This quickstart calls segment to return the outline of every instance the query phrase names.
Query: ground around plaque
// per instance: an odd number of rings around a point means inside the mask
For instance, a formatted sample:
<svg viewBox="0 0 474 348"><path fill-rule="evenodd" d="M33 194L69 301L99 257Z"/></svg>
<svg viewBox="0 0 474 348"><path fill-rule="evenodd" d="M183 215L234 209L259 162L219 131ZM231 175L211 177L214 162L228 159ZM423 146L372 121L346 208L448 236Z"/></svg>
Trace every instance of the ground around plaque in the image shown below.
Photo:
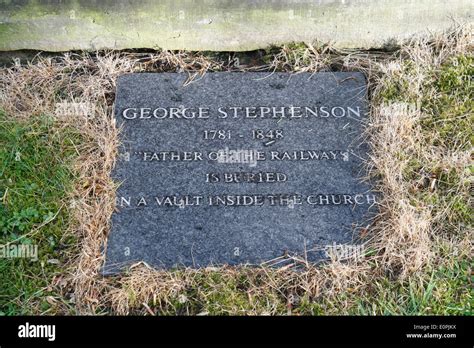
<svg viewBox="0 0 474 348"><path fill-rule="evenodd" d="M40 314L247 315L258 314L287 315L313 315L328 314L467 315L472 312L471 261L473 218L470 188L472 184L473 98L472 80L474 64L471 28L456 28L448 33L410 41L396 51L338 51L325 44L304 45L295 44L248 53L130 52L107 52L38 56L28 63L18 61L0 71L0 245L0 315ZM233 266L196 269L156 270L144 264L134 264L122 275L103 277L101 273L113 209L116 185L110 178L120 142L113 116L116 80L121 75L134 72L186 72L190 82L211 71L309 72L326 71L359 71L365 74L369 83L370 121L365 134L371 151L366 166L367 173L384 195L376 225L364 233L368 245L361 259L334 259L318 266L296 260L283 268Z"/></svg>

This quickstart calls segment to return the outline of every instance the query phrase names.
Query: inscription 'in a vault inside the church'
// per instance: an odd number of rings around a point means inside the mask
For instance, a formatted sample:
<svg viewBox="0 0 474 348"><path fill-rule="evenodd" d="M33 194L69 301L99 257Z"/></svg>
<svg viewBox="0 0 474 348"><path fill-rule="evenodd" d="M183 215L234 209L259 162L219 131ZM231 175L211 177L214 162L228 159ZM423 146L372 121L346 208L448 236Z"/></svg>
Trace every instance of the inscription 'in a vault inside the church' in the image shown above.
<svg viewBox="0 0 474 348"><path fill-rule="evenodd" d="M115 112L117 124L122 129L119 154L113 176L119 184L106 255L105 274L117 273L127 265L141 261L158 268L181 266L200 267L225 264L257 264L291 255L317 262L327 256L326 246L356 243L360 232L368 226L379 199L362 179L366 145L361 141L364 124L367 120L366 81L362 73L327 73L290 75L286 73L210 73L188 84L186 74L161 73L123 75L118 79Z"/></svg>

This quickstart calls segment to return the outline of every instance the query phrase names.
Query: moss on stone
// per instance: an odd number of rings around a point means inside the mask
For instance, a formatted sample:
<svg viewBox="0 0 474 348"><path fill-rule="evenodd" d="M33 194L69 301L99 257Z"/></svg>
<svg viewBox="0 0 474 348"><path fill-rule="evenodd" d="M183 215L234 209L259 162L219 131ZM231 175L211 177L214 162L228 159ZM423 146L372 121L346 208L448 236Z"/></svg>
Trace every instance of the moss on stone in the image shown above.
<svg viewBox="0 0 474 348"><path fill-rule="evenodd" d="M253 50L295 41L310 42L316 40L331 42L340 47L380 47L388 45L394 46L399 41L425 29L440 30L448 27L453 23L446 15L447 10L460 21L469 20L468 14L471 5L469 0L460 0L448 5L443 0L415 0L373 1L369 3L352 1L344 2L324 1L314 2L268 1L252 2L252 6L244 6L238 2L213 0L207 1L204 7L193 1L185 0L173 1L169 0L130 2L125 0L111 1L89 1L69 0L58 3L29 0L19 2L13 0L0 11L0 21L9 35L0 36L0 50L32 49L50 51L62 51L76 49L94 50L99 49L151 48L226 51L242 51Z"/></svg>

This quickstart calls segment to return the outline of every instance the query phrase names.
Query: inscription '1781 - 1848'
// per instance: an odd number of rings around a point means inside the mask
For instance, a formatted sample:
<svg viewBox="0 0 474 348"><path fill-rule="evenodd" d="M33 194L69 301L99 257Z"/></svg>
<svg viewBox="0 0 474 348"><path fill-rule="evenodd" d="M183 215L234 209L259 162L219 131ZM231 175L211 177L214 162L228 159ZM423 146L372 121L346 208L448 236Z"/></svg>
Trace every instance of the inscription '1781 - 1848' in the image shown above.
<svg viewBox="0 0 474 348"><path fill-rule="evenodd" d="M181 266L199 267L227 264L258 264L275 260L302 258L306 261L316 261L327 257L327 246L354 244L360 231L368 227L378 199L363 180L362 164L367 150L361 139L367 111L365 77L360 73L327 73L290 75L286 73L210 73L189 84L185 74L164 73L160 74L133 74L121 76L118 80L115 113L117 124L122 130L118 160L113 176L119 183L106 256L105 274L116 273L128 265L141 261L158 268Z"/></svg>

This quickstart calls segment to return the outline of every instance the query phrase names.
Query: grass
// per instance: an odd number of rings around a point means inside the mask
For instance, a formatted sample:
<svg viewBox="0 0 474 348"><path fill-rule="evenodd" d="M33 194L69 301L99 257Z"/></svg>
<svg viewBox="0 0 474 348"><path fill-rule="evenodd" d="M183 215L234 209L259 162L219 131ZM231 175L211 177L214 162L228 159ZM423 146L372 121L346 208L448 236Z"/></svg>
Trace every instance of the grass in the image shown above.
<svg viewBox="0 0 474 348"><path fill-rule="evenodd" d="M398 87L396 95L390 96L392 88L388 87L388 93L384 95L385 100L396 100L409 103L419 99L424 116L419 121L422 137L419 141L421 145L435 153L432 158L411 156L411 165L407 167L405 173L407 181L413 182L412 196L433 207L433 215L439 214L444 219L439 222L439 227L453 233L460 229L467 230L473 228L474 214L470 200L470 189L474 167L469 161L464 160L460 156L471 157L474 138L473 126L474 94L474 89L472 80L474 75L474 57L463 54L450 57L440 67L428 69L427 76L421 86L419 91L412 91ZM407 84L410 77L410 70L404 73L405 81L398 81L396 85Z"/></svg>
<svg viewBox="0 0 474 348"><path fill-rule="evenodd" d="M172 275L188 285L183 288L172 291L163 290L150 295L153 299L146 303L139 301L144 295L136 292L129 282L121 290L127 289L122 295L127 297L129 310L134 314L171 315L245 315L252 314L268 315L272 314L285 315L470 315L472 303L469 257L463 256L451 265L426 270L423 275L399 281L386 277L380 277L363 289L350 288L340 292L338 297L327 298L305 291L291 282L285 283L280 280L281 274L275 273L260 274L260 280L255 279L255 271L240 270L239 274L228 272L224 274L220 271L202 272L194 276L176 274ZM135 308L140 310L130 310Z"/></svg>
<svg viewBox="0 0 474 348"><path fill-rule="evenodd" d="M0 258L0 312L6 315L54 313L55 298L60 296L50 289L50 284L62 274L68 254L74 250L76 241L67 231L72 223L68 210L68 202L67 197L73 186L74 174L71 170L71 164L75 156L75 145L81 140L79 135L68 129L56 130L54 121L46 117L31 118L28 122L19 122L7 117L4 113L0 113L0 196L3 197L0 203L0 245L29 244L38 246L38 260L19 258Z"/></svg>
<svg viewBox="0 0 474 348"><path fill-rule="evenodd" d="M396 52L336 51L326 44L294 44L246 54L183 52L124 53L118 52L59 56L55 58L40 58L28 65L4 69L0 75L0 84L6 89L0 105L5 111L0 141L4 142L6 177L19 177L17 189L3 179L2 185L18 193L14 206L10 201L8 215L2 210L2 224L42 246L41 262L3 260L6 283L0 286L0 309L5 314L23 313L185 315L322 315L326 314L389 315L425 315L429 314L468 315L472 314L472 247L473 215L470 188L472 184L473 98L472 82L473 70L472 38L469 29L456 29L445 34L407 42ZM154 72L183 71L189 73L189 83L208 71L364 71L369 81L371 113L366 135L372 152L366 168L384 197L378 222L367 234L370 252L362 261L333 261L321 266L303 265L298 270L261 267L228 267L159 271L137 264L122 276L101 278L100 271L114 200L115 186L110 177L118 142L117 131L111 117L116 77L124 73L142 71ZM57 102L71 99L95 103L96 111L88 122L51 123L34 115L51 114ZM12 157L19 151L33 156L23 164L21 176ZM46 201L39 187L54 188ZM54 218L31 236L48 216ZM15 238L8 232L1 235L4 241ZM12 262L25 263L15 269ZM52 235L55 245L46 243ZM53 176L49 170L64 174ZM52 259L60 263L47 263Z"/></svg>
<svg viewBox="0 0 474 348"><path fill-rule="evenodd" d="M422 120L421 125L425 133L425 141L434 147L444 149L445 156L450 156L455 151L464 151L468 155L474 143L473 121L474 99L474 88L473 84L474 72L474 56L458 55L451 58L436 71L432 72L432 84L425 87L427 91L422 106L431 117ZM433 193L426 195L425 199L430 200L434 207L439 207L446 210L446 221L443 227L452 231L456 231L457 226L461 224L467 229L474 227L474 213L470 199L470 189L474 167L472 163L468 166L461 167L432 163L431 168L432 178L436 179L438 183ZM437 136L432 136L433 132Z"/></svg>

